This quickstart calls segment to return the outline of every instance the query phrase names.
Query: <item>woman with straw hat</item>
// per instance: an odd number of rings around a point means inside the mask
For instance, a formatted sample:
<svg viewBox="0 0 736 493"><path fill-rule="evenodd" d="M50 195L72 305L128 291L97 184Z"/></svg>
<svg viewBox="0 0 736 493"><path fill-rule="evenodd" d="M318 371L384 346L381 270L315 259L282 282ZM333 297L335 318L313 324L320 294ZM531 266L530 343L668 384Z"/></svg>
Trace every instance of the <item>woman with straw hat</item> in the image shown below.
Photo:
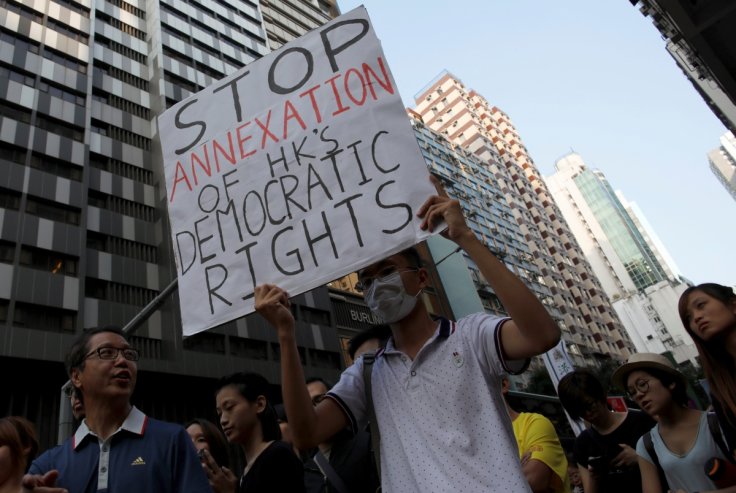
<svg viewBox="0 0 736 493"><path fill-rule="evenodd" d="M652 353L639 353L631 356L628 361L614 372L612 379L616 385L627 390L628 394L641 408L658 422L650 432L651 442L647 444L647 434L637 442L637 451L642 479L642 489L644 493L661 493L668 490L688 493L717 490L715 484L705 475L704 466L713 457L725 458L709 426L707 413L687 407L686 379L665 356Z"/></svg>

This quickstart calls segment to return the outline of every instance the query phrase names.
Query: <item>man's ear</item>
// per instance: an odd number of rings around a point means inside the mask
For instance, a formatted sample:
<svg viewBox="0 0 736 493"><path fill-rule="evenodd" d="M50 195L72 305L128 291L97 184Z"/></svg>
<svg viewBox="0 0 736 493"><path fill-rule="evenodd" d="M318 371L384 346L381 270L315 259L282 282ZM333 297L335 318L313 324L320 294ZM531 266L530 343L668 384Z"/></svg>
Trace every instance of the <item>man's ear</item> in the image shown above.
<svg viewBox="0 0 736 493"><path fill-rule="evenodd" d="M261 395L259 395L256 400L255 402L256 408L256 414L260 413L264 411L267 405L267 401L265 396Z"/></svg>
<svg viewBox="0 0 736 493"><path fill-rule="evenodd" d="M428 270L424 267L420 267L417 271L417 272L422 289L429 286L429 275Z"/></svg>
<svg viewBox="0 0 736 493"><path fill-rule="evenodd" d="M78 388L81 388L81 383L80 370L77 368L72 368L70 374L70 379L73 385Z"/></svg>

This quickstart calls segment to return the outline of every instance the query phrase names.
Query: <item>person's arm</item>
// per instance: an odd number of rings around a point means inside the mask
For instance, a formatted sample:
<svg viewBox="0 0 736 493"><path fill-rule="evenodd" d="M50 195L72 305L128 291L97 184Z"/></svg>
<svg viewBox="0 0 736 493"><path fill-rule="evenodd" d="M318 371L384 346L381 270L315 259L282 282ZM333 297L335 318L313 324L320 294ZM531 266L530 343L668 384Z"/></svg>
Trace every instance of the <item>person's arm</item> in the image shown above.
<svg viewBox="0 0 736 493"><path fill-rule="evenodd" d="M642 493L662 493L662 487L660 482L659 473L656 466L648 460L640 456L637 458L642 480Z"/></svg>
<svg viewBox="0 0 736 493"><path fill-rule="evenodd" d="M44 474L26 474L22 479L22 493L69 493L65 488L55 487L55 484L59 474L57 470L51 470Z"/></svg>
<svg viewBox="0 0 736 493"><path fill-rule="evenodd" d="M544 493L550 491L550 486L555 474L550 467L540 460L531 458L522 465L522 470L533 493Z"/></svg>
<svg viewBox="0 0 736 493"><path fill-rule="evenodd" d="M524 429L523 440L519 447L525 452L522 457L522 470L533 492L546 492L554 490L556 486L562 484L567 473L567 462L564 452L553 424L548 418L538 414L526 414L524 420L519 422Z"/></svg>
<svg viewBox="0 0 736 493"><path fill-rule="evenodd" d="M612 461L611 464L615 467L620 468L628 466L632 466L637 464L639 456L637 454L636 450L627 444L622 443L618 445L621 449L621 450Z"/></svg>
<svg viewBox="0 0 736 493"><path fill-rule="evenodd" d="M439 194L431 197L422 205L417 214L423 221L420 228L431 231L443 221L447 224L447 231L442 234L459 245L473 260L496 294L512 320L504 324L501 330L501 345L506 359L513 360L521 360L543 353L556 345L560 338L560 330L548 313L544 306L519 278L506 268L475 235L465 222L459 202L450 198L437 179L431 175L431 179Z"/></svg>
<svg viewBox="0 0 736 493"><path fill-rule="evenodd" d="M325 399L314 408L308 392L296 342L294 317L291 312L287 293L277 286L265 284L255 288L255 308L276 330L281 349L280 362L281 368L282 392L286 411L295 446L302 450L314 447L326 441L336 433L348 425L348 419L339 406L331 399Z"/></svg>
<svg viewBox="0 0 736 493"><path fill-rule="evenodd" d="M583 489L585 493L598 493L598 478L585 466L578 464L578 469L583 485Z"/></svg>

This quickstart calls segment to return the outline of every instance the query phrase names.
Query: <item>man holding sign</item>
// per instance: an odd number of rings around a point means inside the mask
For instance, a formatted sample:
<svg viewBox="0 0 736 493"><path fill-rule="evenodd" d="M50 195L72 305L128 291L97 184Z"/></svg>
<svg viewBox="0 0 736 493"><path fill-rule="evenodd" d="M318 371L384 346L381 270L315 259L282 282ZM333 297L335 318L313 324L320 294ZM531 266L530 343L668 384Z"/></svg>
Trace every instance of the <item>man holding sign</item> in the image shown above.
<svg viewBox="0 0 736 493"><path fill-rule="evenodd" d="M255 309L276 328L281 348L281 363L284 400L295 443L300 448L308 448L324 441L348 425L357 431L366 425L372 403L381 436L380 450L383 491L421 492L436 491L529 491L519 463L515 440L499 385L503 372L516 373L525 368L527 359L551 349L559 341L560 331L539 301L475 236L466 223L459 202L449 198L437 180L432 178L438 194L430 197L418 211L422 230L430 232L444 222L448 228L443 234L464 249L487 279L512 318L498 318L481 313L453 322L446 320L433 321L418 296L428 283L428 274L410 248L360 270L359 275L368 304L391 325L392 335L384 350L377 354L372 370L371 400L366 399L363 356L344 372L339 382L318 406L313 407L307 391L296 343L295 324L286 292L277 286L264 284L255 289Z"/></svg>

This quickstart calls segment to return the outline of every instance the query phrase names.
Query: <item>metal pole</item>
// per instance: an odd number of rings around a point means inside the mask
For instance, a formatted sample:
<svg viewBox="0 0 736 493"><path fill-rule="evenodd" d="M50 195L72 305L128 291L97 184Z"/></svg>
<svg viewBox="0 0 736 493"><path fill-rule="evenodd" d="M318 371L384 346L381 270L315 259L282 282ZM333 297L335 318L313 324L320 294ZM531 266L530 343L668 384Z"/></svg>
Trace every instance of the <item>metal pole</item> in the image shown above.
<svg viewBox="0 0 736 493"><path fill-rule="evenodd" d="M68 380L61 388L59 412L59 425L57 439L57 443L60 444L73 433L73 417L70 398L67 395L67 389L70 389L72 385L70 380Z"/></svg>
<svg viewBox="0 0 736 493"><path fill-rule="evenodd" d="M122 330L126 335L134 333L142 323L146 321L151 315L172 293L178 289L178 278L174 278L168 286L163 290L125 325Z"/></svg>
<svg viewBox="0 0 736 493"><path fill-rule="evenodd" d="M151 315L178 287L178 278L176 278L122 328L122 330L126 335L132 335ZM66 393L66 389L72 385L69 379L61 387L59 414L59 425L57 439L59 445L72 434L74 421L72 413L71 402Z"/></svg>

